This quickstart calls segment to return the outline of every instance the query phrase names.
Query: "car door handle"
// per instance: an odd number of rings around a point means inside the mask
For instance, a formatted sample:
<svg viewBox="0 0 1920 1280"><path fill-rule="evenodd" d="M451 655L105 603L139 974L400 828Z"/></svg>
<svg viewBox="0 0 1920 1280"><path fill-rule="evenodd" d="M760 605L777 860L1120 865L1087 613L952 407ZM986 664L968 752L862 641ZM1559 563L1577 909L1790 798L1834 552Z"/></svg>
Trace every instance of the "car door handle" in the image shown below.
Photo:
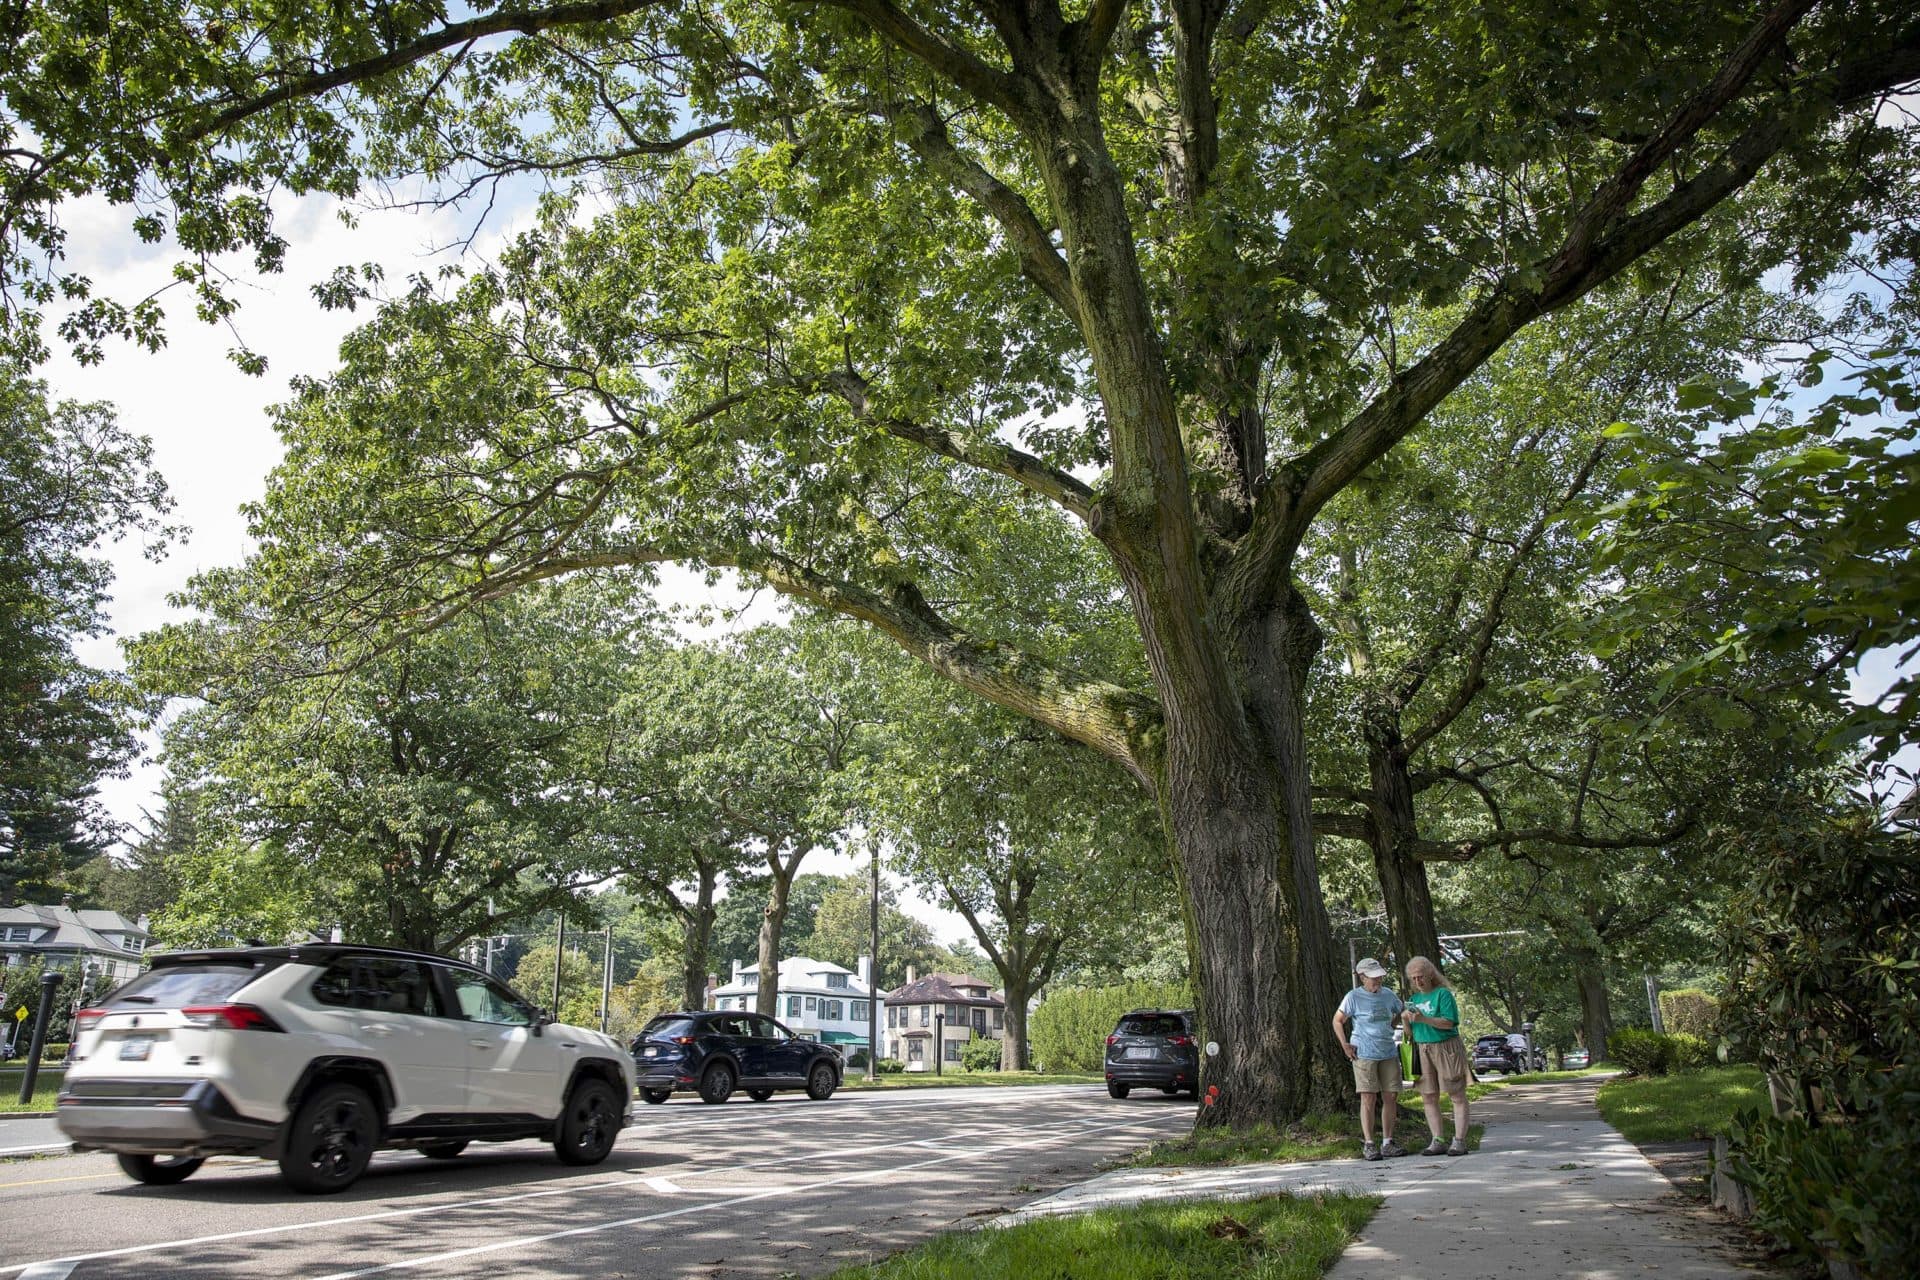
<svg viewBox="0 0 1920 1280"><path fill-rule="evenodd" d="M359 1030L363 1033L374 1036L386 1036L392 1033L396 1028L388 1024L368 1023L359 1025Z"/></svg>
<svg viewBox="0 0 1920 1280"><path fill-rule="evenodd" d="M469 1046L481 1050L487 1050L493 1048L493 1042L488 1039L469 1039Z"/></svg>

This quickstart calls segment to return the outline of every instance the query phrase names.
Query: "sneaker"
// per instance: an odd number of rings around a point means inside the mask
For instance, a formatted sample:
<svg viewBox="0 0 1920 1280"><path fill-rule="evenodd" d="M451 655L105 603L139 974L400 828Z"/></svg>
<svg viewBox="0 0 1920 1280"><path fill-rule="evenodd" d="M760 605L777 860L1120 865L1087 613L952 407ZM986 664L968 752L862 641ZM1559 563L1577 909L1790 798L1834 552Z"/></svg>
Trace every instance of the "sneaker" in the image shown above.
<svg viewBox="0 0 1920 1280"><path fill-rule="evenodd" d="M1387 1139L1381 1144L1380 1155L1384 1158L1394 1158L1407 1156L1411 1154L1391 1139Z"/></svg>
<svg viewBox="0 0 1920 1280"><path fill-rule="evenodd" d="M1464 1139L1456 1139L1445 1151L1446 1155L1452 1157L1464 1156L1470 1153Z"/></svg>
<svg viewBox="0 0 1920 1280"><path fill-rule="evenodd" d="M1437 1138L1429 1142L1431 1143L1419 1153L1423 1156L1437 1156L1446 1155L1448 1148Z"/></svg>
<svg viewBox="0 0 1920 1280"><path fill-rule="evenodd" d="M1362 1159L1369 1161L1376 1161L1381 1159L1381 1153L1374 1143L1367 1142L1363 1144Z"/></svg>

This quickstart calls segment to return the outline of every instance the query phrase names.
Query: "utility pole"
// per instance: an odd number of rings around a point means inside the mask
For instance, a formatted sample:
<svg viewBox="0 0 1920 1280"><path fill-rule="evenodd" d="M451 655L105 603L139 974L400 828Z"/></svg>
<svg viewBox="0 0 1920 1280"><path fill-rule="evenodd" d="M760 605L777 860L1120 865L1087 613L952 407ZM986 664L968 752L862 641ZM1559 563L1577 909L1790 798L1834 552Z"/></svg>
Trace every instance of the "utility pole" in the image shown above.
<svg viewBox="0 0 1920 1280"><path fill-rule="evenodd" d="M1645 982L1649 1007L1651 1028L1657 1033L1665 1033L1664 1021L1658 999L1659 991L1658 979L1650 971L1644 971Z"/></svg>
<svg viewBox="0 0 1920 1280"><path fill-rule="evenodd" d="M603 960L603 986L600 1007L600 1030L604 1035L608 1028L612 984L612 928L609 924L605 930L605 940Z"/></svg>
<svg viewBox="0 0 1920 1280"><path fill-rule="evenodd" d="M944 1048L944 1026L945 1016L943 1007L941 1011L936 1012L934 1018L935 1028L934 1053L936 1076L943 1074Z"/></svg>
<svg viewBox="0 0 1920 1280"><path fill-rule="evenodd" d="M566 929L564 912L558 916L556 940L556 953L553 972L551 1006L549 1013L554 1019L559 1019L562 975L562 963L564 956Z"/></svg>
<svg viewBox="0 0 1920 1280"><path fill-rule="evenodd" d="M880 935L879 926L880 853L879 844L876 840L873 845L871 862L869 996L869 1045L867 1069L869 1082L877 1082L879 1049L880 958L879 945Z"/></svg>

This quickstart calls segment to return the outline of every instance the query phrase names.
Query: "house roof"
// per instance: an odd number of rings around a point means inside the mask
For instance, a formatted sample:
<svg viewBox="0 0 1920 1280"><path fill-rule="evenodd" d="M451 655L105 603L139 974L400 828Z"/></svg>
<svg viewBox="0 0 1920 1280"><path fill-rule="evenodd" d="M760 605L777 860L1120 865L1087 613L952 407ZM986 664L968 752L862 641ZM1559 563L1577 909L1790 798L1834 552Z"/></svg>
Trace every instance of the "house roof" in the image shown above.
<svg viewBox="0 0 1920 1280"><path fill-rule="evenodd" d="M25 905L0 909L0 929L24 925L38 929L33 941L0 943L5 949L35 952L84 952L117 958L138 957L141 951L123 945L123 940L145 940L149 935L142 922L131 921L115 912L95 909L77 910L66 906Z"/></svg>
<svg viewBox="0 0 1920 1280"><path fill-rule="evenodd" d="M886 994L883 1001L888 1004L944 1003L1004 1009L1006 1001L992 993L987 983L970 975L936 973L918 979ZM976 996L963 993L962 988L983 990L986 994Z"/></svg>
<svg viewBox="0 0 1920 1280"><path fill-rule="evenodd" d="M836 964L796 955L781 961L778 967L778 990L783 993L862 999L868 998L870 993L865 983L853 972ZM749 994L758 990L758 984L745 981L748 975L759 975L756 964L742 967L735 978L714 988L711 994L716 997ZM827 976L845 974L848 980L846 986L828 986Z"/></svg>

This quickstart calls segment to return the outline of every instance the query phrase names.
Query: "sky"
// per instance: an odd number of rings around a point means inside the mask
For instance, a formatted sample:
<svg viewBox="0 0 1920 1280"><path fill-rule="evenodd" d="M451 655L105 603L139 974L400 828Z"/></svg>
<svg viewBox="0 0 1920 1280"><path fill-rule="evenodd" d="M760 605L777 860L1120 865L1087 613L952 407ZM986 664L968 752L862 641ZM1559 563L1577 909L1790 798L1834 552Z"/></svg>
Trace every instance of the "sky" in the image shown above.
<svg viewBox="0 0 1920 1280"><path fill-rule="evenodd" d="M290 378L328 373L342 337L367 315L324 311L310 292L339 263L381 262L389 289L400 288L408 276L459 260L436 247L463 237L470 228L455 218L411 211L357 212L355 226L344 226L331 199L311 198L280 205L281 231L293 245L284 273L270 277L239 271L235 294L243 302L232 331L198 321L185 294L170 294L166 347L158 353L111 345L103 363L81 368L61 347L42 372L55 399L111 401L124 428L152 439L155 464L178 504L169 519L190 527L159 564L145 559L138 543L124 542L101 548L116 570L108 635L78 647L82 660L107 670L124 667L120 642L187 615L167 601L198 571L238 563L252 550L240 505L260 498L283 450L267 416L270 406L287 398ZM97 294L130 301L166 285L173 256L169 246L144 246L126 230L127 212L90 200L69 212L71 265L92 279ZM114 819L138 828L158 807L162 769L153 756L158 737L148 735L146 756L123 778L106 779L99 790ZM737 607L746 597L724 586L708 587L696 573L664 570L662 594L687 606ZM903 909L928 923L941 943L974 939L963 917L928 901L896 878ZM809 854L802 870L837 875L866 869L866 863L822 849ZM270 361L262 377L245 375L227 358L237 336ZM760 592L748 622L770 615L772 593ZM510 224L474 245L483 254L511 232Z"/></svg>

